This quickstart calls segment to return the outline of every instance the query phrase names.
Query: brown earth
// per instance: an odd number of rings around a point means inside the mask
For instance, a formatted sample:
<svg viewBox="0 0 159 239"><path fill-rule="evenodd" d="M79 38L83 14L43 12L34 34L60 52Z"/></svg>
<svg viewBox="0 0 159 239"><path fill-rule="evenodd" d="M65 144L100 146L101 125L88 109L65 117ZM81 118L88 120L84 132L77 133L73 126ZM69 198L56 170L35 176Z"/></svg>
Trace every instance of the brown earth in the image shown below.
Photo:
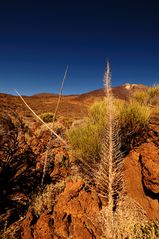
<svg viewBox="0 0 159 239"><path fill-rule="evenodd" d="M103 204L97 194L96 190L92 188L88 190L84 181L80 179L75 179L67 181L64 191L59 196L52 213L45 211L37 220L33 226L32 222L34 213L28 212L22 224L22 238L27 239L29 234L31 235L30 239L37 238L48 238L53 238L58 239L62 238L66 239L68 238L81 239L85 238L87 239L100 238L101 233L99 225L95 218L100 211ZM159 153L158 142L159 144L159 138L155 138L157 133L159 137L159 132L153 129L159 124L159 114L156 119L156 123L150 124L149 131L149 136L145 143L140 144L138 147L131 149L131 150L124 160L126 189L128 196L134 199L143 209L146 213L149 219L159 219L159 186L158 175L159 171L158 167ZM49 224L51 220L52 224Z"/></svg>
<svg viewBox="0 0 159 239"><path fill-rule="evenodd" d="M1 128L0 135L0 147L6 146L4 150L0 151L1 162L5 165L0 172L4 176L0 178L0 183L5 184L1 192L0 203L1 209L0 214L1 230L7 221L7 228L6 232L9 238L36 239L40 238L57 239L96 239L100 238L101 233L99 225L96 219L102 207L103 202L98 195L94 186L91 186L76 174L76 168L69 149L51 136L49 132L45 131L37 137L31 132L38 127L35 123L35 129L29 130L21 121L11 118L5 116L1 118L0 124ZM125 157L124 161L125 171L124 176L128 195L139 203L145 211L150 219L159 219L159 170L158 166L159 162L159 114L154 114L151 118L150 124L148 130L144 139L138 139L138 144L131 145L129 154ZM87 114L87 106L94 101L103 98L104 93L101 89L100 90L77 96L64 96L59 110L59 115L70 117L79 118ZM0 97L1 103L0 107L4 114L12 111L16 111L22 115L25 122L32 122L33 120L31 115L18 97L1 94ZM53 111L57 102L57 96L42 94L25 98L28 104L39 114L49 111ZM33 203L39 192L43 192L44 187L41 184L46 152L48 145L49 149L47 155L49 159L48 167L46 167L44 184L53 185L53 189L47 197L48 199L43 210L39 209L41 201L36 207ZM124 99L129 99L136 86L136 85L129 89L124 86L118 87L113 89L115 96ZM64 181L66 186L54 189L54 185L61 185ZM25 134L29 135L29 139L26 140ZM6 165L6 156L9 160ZM13 148L14 152L8 149ZM44 198L39 199L44 201Z"/></svg>
<svg viewBox="0 0 159 239"><path fill-rule="evenodd" d="M103 89L99 89L99 90L92 91L84 94L78 95L62 96L62 97L59 108L58 113L59 116L64 116L69 117L80 118L86 115L88 111L88 106L94 102L103 99L103 98L105 94ZM40 93L42 94L38 94L31 96L24 96L25 101L26 101L31 108L37 113L35 114L40 114L46 112L54 112L58 99L58 95L54 94ZM9 112L16 112L21 115L25 120L25 117L28 121L30 117L33 118L32 114L27 108L18 96L14 96L5 94L0 94L0 111L8 113ZM127 88L127 85L121 85L123 86L115 87L112 89L114 96L120 99L127 100L131 97L132 93L137 89L146 89L147 87L143 85L130 85L130 88Z"/></svg>

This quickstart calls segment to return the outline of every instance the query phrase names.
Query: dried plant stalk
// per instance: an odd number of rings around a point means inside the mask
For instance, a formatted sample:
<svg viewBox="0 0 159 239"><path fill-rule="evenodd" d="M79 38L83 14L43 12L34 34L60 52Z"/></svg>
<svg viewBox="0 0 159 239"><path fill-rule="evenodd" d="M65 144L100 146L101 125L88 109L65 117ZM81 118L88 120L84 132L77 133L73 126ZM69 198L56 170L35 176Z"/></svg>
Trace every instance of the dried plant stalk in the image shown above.
<svg viewBox="0 0 159 239"><path fill-rule="evenodd" d="M58 101L55 109L53 121L53 127L54 129L54 124L56 117L59 106L61 100L62 94L63 89L65 80L67 76L68 69L68 65L67 65L64 75L61 86L59 93Z"/></svg>
<svg viewBox="0 0 159 239"><path fill-rule="evenodd" d="M16 89L15 90L15 91L27 107L34 115L39 121L49 129L51 133L57 137L60 141L66 145L67 145L66 141L60 137L60 136L56 134L56 132L49 127L48 124L45 123L33 110L26 102L24 99Z"/></svg>
<svg viewBox="0 0 159 239"><path fill-rule="evenodd" d="M106 127L104 132L102 152L102 155L98 171L96 175L96 182L99 193L101 196L107 199L107 210L106 208L108 226L109 230L108 235L109 238L113 238L114 213L115 208L117 204L118 198L123 186L122 178L122 156L120 150L120 143L119 130L115 107L113 101L113 97L111 87L110 65L108 61L107 66L107 70L104 77L105 93L106 93L105 100L107 111L107 122Z"/></svg>

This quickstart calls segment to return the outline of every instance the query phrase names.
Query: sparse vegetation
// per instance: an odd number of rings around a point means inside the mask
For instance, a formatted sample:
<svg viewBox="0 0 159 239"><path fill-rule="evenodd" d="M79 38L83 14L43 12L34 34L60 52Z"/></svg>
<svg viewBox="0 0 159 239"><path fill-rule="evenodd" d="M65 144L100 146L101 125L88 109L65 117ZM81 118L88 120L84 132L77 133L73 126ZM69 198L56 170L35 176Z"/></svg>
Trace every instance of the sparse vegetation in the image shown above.
<svg viewBox="0 0 159 239"><path fill-rule="evenodd" d="M147 90L141 91L136 91L133 96L136 101L143 105L147 105L145 106L151 105L155 105L156 103L156 97L159 97L159 85L156 85L156 86L148 88Z"/></svg>
<svg viewBox="0 0 159 239"><path fill-rule="evenodd" d="M63 135L65 130L65 128L63 124L57 121L54 123L54 125L51 123L47 123L47 126L48 125L50 129L52 129L59 135ZM45 131L49 131L49 130L46 126L46 125L42 125L38 127L35 131L35 135L38 137L40 137Z"/></svg>
<svg viewBox="0 0 159 239"><path fill-rule="evenodd" d="M83 168L86 168L85 172L89 170L90 178L94 177L97 189L100 195L107 200L107 205L103 207L103 218L100 223L102 226L102 223L106 224L103 230L103 238L131 238L133 235L133 238L148 238L153 232L153 228L145 222L147 218L144 211L134 202L133 204L134 208L130 208L130 203L125 199L124 199L127 204L127 208L125 212L126 206L122 207L120 201L124 194L123 187L123 172L122 155L120 151L121 145L119 133L120 128L123 134L126 130L127 132L126 136L135 133L140 134L141 130L147 126L149 122L150 112L151 114L150 107L138 102L136 99L128 103L114 100L111 94L110 79L110 70L108 65L107 71L105 77L105 81L107 97L101 102L96 103L92 106L88 117L82 125L68 131L68 138L75 151L76 156L82 158ZM94 167L94 161L98 162L97 167ZM148 227L150 232L144 232ZM139 218L140 211L141 213Z"/></svg>
<svg viewBox="0 0 159 239"><path fill-rule="evenodd" d="M106 105L104 101L100 101L92 105L90 109L89 116L86 118L84 123L80 126L73 128L69 129L67 133L68 139L76 155L84 159L99 159L101 154L101 141L102 143L104 129L107 123L107 109ZM123 133L125 133L125 137L135 134L141 134L142 129L147 127L149 122L149 118L151 113L151 110L149 106L143 105L136 101L133 101L129 103L118 100L114 100L114 104L116 108L116 112L118 119L118 127L122 129Z"/></svg>
<svg viewBox="0 0 159 239"><path fill-rule="evenodd" d="M35 131L26 131L23 124L19 124L19 129L10 118L6 119L0 123L5 125L5 129L0 129L0 154L1 158L0 165L0 177L2 186L0 203L2 206L0 218L1 222L1 227L3 234L2 238L10 238L11 233L10 228L11 223L23 217L29 205L34 210L31 211L35 225L31 225L32 230L36 230L36 224L43 214L47 213L48 220L52 219L51 224L56 219L55 206L60 198L57 196L63 192L62 197L66 193L68 201L73 202L72 195L87 199L91 194L93 199L93 189L100 199L100 209L97 215L97 224L102 232L101 238L122 239L155 239L159 238L159 225L158 221L149 221L145 212L139 204L127 195L123 179L123 157L122 151L123 138L142 138L142 134L148 125L152 106L154 105L159 92L158 86L134 93L134 97L127 102L115 99L111 94L110 77L110 70L108 65L105 83L106 87L105 90L107 94L104 100L95 102L90 108L87 117L81 120L79 117L76 123L72 125L72 119L58 117L55 122L55 118L61 98L64 80L63 82L55 112L55 114L47 112L39 116L28 106L24 99L20 96L35 117L43 124L37 128L38 124L33 125ZM68 227L76 221L68 208L67 212L62 213L62 222ZM13 229L12 238L21 238L21 228L19 222ZM76 160L76 162L69 150L68 144L64 140L66 133L66 124L69 129L67 132L67 138L73 150ZM74 187L75 180L79 177L82 182L79 188ZM70 192L67 184L69 179L73 180L70 184L72 188ZM84 205L79 205L79 210L86 210ZM33 197L32 193L37 187L37 190ZM3 218L5 214L8 214L6 218ZM78 172L83 169L82 174ZM38 188L41 182L41 189ZM54 140L56 136L59 140ZM79 170L77 173L77 166L78 165ZM65 158L65 154L69 156ZM13 220L13 215L16 216ZM70 238L73 238L70 233ZM5 178L5 184L3 184Z"/></svg>
<svg viewBox="0 0 159 239"><path fill-rule="evenodd" d="M90 159L95 160L99 159L101 150L101 142L103 129L106 123L106 113L105 115L106 110L105 105L103 101L99 101L101 102L96 102L90 109L89 115L81 125L77 127L71 128L67 133L68 139L71 144L73 148L76 152L78 156L83 158L84 159Z"/></svg>
<svg viewBox="0 0 159 239"><path fill-rule="evenodd" d="M149 118L151 113L151 110L149 106L143 105L136 101L132 101L129 103L120 103L120 105L118 105L119 109L119 120L121 127L127 129L127 133L139 131L147 126L149 122Z"/></svg>
<svg viewBox="0 0 159 239"><path fill-rule="evenodd" d="M125 197L125 200L124 197L121 203L114 215L113 234L113 238L116 239L144 239L142 238L149 239L158 239L159 235L159 221L157 220L153 221L147 219L146 214L142 207L135 201L129 197ZM101 228L103 233L102 234L101 239L105 239L109 238L108 236L109 232L108 221L107 212L106 208L105 208L101 210L99 220Z"/></svg>
<svg viewBox="0 0 159 239"><path fill-rule="evenodd" d="M57 119L54 119L54 114L50 112L48 112L41 114L40 117L45 123L49 123L54 122L52 121Z"/></svg>
<svg viewBox="0 0 159 239"><path fill-rule="evenodd" d="M50 183L52 184L47 185L43 191L38 193L38 195L35 195L35 197L33 201L33 208L35 212L36 215L39 216L46 210L49 212L51 212L52 211L57 199L57 196L64 190L65 186L65 182L63 181L59 182L55 183L57 184Z"/></svg>

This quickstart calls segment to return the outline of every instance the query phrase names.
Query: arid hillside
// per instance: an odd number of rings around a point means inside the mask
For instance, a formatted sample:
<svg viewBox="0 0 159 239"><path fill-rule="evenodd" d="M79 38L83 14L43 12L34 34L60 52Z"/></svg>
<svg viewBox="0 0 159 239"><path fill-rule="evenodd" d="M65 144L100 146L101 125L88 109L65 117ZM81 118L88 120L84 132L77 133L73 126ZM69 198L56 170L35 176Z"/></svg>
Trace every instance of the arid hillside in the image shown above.
<svg viewBox="0 0 159 239"><path fill-rule="evenodd" d="M94 102L103 99L104 95L104 91L103 89L99 89L99 90L92 91L84 94L78 95L62 96L62 100L61 100L58 112L59 112L59 115L71 117L76 117L78 118L86 115L87 113L88 106ZM58 99L58 95L54 94L41 93L28 97L29 96L24 96L24 98L30 107L38 114L40 114L46 112L54 112ZM21 116L26 117L32 117L32 115L18 96L14 96L5 94L0 94L0 108L1 112L10 112L10 111L19 113ZM127 100L129 99L134 91L138 89L146 89L147 87L143 85L130 84L126 84L121 86L113 88L113 92L114 96L120 99Z"/></svg>
<svg viewBox="0 0 159 239"><path fill-rule="evenodd" d="M98 166L102 160L102 155L100 145L106 135L105 112L102 107L105 103L100 103L106 94L102 89L79 95L63 96L57 114L57 118L54 123L50 122L45 123L50 127L66 142L63 142L48 130L48 128L37 120L18 96L13 96L5 94L0 94L0 218L0 238L17 239L100 239L107 238L105 232L109 233L111 223L107 221L105 209L109 202L108 192L104 190L105 196L101 196L102 186L97 182L102 182L107 187L102 171L97 177L96 172L100 170ZM121 202L119 200L120 208L117 203L120 196L120 191L114 195L114 204L112 208L115 218L113 225L116 235L119 233L121 237L113 237L123 239L136 238L155 239L159 238L159 114L158 102L159 96L155 92L154 100L147 107L144 100L150 101L142 93L149 88L143 85L126 84L112 89L115 99L121 99L115 103L122 113L119 117L121 124L117 125L120 129L119 145L122 161L122 179L124 183ZM40 116L45 113L54 112L58 99L58 95L42 93L28 97L23 97L29 106ZM88 110L92 102L96 102L91 110L88 116ZM132 100L136 91L141 91L136 96L135 103ZM120 188L120 179L117 183L117 187ZM131 237L131 233L135 233L136 237ZM108 142L104 141L107 149ZM122 210L117 212L118 207Z"/></svg>

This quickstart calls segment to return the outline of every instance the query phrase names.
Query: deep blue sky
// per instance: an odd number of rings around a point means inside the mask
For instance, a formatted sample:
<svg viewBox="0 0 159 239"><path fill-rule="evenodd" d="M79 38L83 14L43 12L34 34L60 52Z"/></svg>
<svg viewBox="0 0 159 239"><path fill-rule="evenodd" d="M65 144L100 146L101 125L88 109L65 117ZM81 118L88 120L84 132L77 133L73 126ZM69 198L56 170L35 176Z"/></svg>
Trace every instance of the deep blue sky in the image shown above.
<svg viewBox="0 0 159 239"><path fill-rule="evenodd" d="M14 93L12 89L15 88L22 94L29 95L40 92L47 92L58 93L66 65L69 64L69 74L64 89L65 94L72 94L84 92L102 87L103 83L103 77L107 59L110 60L112 71L112 81L114 86L122 84L127 82L132 83L141 83L149 85L159 82L159 4L157 0L141 1L131 0L127 1L117 0L101 0L95 1L91 0L51 0L35 1L23 0L19 1L15 0L0 0L0 92Z"/></svg>

